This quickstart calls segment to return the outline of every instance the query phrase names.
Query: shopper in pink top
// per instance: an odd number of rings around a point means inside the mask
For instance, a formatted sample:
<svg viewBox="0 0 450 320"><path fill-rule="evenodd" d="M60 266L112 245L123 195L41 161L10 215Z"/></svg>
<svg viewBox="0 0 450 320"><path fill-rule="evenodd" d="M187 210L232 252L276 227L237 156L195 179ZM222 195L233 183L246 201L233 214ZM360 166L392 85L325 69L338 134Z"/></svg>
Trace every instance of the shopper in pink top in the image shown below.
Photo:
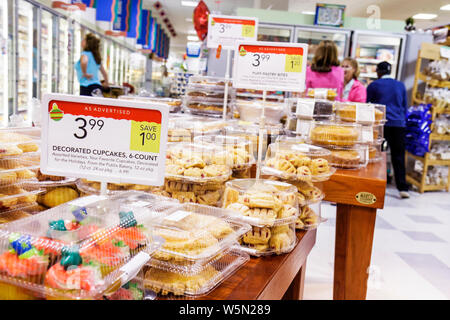
<svg viewBox="0 0 450 320"><path fill-rule="evenodd" d="M359 75L359 66L357 61L353 58L347 57L342 62L342 67L344 70L344 88L343 92L342 101L359 102L366 102L366 98L367 94L365 86L360 82L357 79Z"/></svg>
<svg viewBox="0 0 450 320"><path fill-rule="evenodd" d="M338 49L334 42L329 40L324 40L319 45L316 50L310 67L309 65L306 72L306 93L309 88L336 88L338 96L335 100L341 100L344 84L344 72L340 65L338 58Z"/></svg>

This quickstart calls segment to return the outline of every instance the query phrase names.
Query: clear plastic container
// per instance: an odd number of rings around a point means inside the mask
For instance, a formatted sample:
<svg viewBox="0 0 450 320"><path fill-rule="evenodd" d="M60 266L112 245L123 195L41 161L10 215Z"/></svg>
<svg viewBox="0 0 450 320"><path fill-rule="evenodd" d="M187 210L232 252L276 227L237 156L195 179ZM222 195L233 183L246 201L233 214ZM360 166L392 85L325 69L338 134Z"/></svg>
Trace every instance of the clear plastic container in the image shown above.
<svg viewBox="0 0 450 320"><path fill-rule="evenodd" d="M218 183L227 181L231 175L231 169L228 165L220 164L225 149L221 146L200 144L196 143L179 143L168 146L166 156L166 180L200 184Z"/></svg>
<svg viewBox="0 0 450 320"><path fill-rule="evenodd" d="M0 158L15 156L18 156L24 153L35 152L40 149L41 129L40 127L27 127L25 128L4 128L0 129Z"/></svg>
<svg viewBox="0 0 450 320"><path fill-rule="evenodd" d="M320 223L324 222L321 216L321 201L319 201L314 203L306 205L300 208L300 213L295 224L295 228L298 230L309 230L317 228Z"/></svg>
<svg viewBox="0 0 450 320"><path fill-rule="evenodd" d="M200 85L204 87L211 86L211 87L215 87L219 86L224 87L227 79L220 77L206 76L202 76L196 75L195 76L191 76L189 79L189 85ZM229 87L232 87L232 79L228 79L229 83Z"/></svg>
<svg viewBox="0 0 450 320"><path fill-rule="evenodd" d="M216 117L222 116L223 110L224 99L216 98L194 97L186 96L184 100L184 105L186 110L195 115L217 116ZM228 98L227 107L227 113L230 113L233 108L234 102L232 99Z"/></svg>
<svg viewBox="0 0 450 320"><path fill-rule="evenodd" d="M297 237L295 231L295 222L289 224L279 225L271 227L259 227L253 226L251 231L245 234L240 241L242 250L253 256L261 256L285 254L291 252L297 244Z"/></svg>
<svg viewBox="0 0 450 320"><path fill-rule="evenodd" d="M7 211L13 209L18 205L23 205L35 203L39 194L43 193L45 190L34 187L30 187L22 182L20 183L13 184L6 186L0 186L0 212Z"/></svg>
<svg viewBox="0 0 450 320"><path fill-rule="evenodd" d="M289 180L310 181L316 182L321 181L326 181L336 170L329 166L331 152L324 148L307 144L299 144L294 141L277 142L269 145L265 159L265 163L260 172L266 175L273 175L280 178Z"/></svg>
<svg viewBox="0 0 450 320"><path fill-rule="evenodd" d="M263 106L263 101L256 101L236 100L236 108L239 113L240 120L247 121L259 123L262 112ZM271 125L275 125L279 124L281 119L286 115L285 105L283 103L269 102L266 101L265 106L265 123Z"/></svg>
<svg viewBox="0 0 450 320"><path fill-rule="evenodd" d="M206 295L212 291L241 267L250 260L249 255L239 250L230 250L222 255L219 259L212 261L205 266L198 272L194 274L185 274L181 273L177 270L162 269L154 267L146 267L144 282L144 287L155 292L161 296L186 296L197 297Z"/></svg>
<svg viewBox="0 0 450 320"><path fill-rule="evenodd" d="M29 157L26 153L21 155L17 156L4 157L0 158L0 186L5 186L29 180L32 181L36 181L36 172L39 168L39 158L33 157Z"/></svg>
<svg viewBox="0 0 450 320"><path fill-rule="evenodd" d="M220 146L224 149L223 153L215 154L213 161L216 164L224 164L230 166L234 170L242 170L251 167L255 162L253 146L250 140L246 140L245 138L225 135L209 135L207 136L198 136L194 138L194 143L205 144L211 146Z"/></svg>
<svg viewBox="0 0 450 320"><path fill-rule="evenodd" d="M236 98L242 100L249 100L247 101L256 100L263 100L263 94L243 92L240 92L236 93ZM266 101L273 102L281 102L285 101L285 96L281 94L277 94L273 93L275 94L266 94Z"/></svg>
<svg viewBox="0 0 450 320"><path fill-rule="evenodd" d="M290 98L287 103L287 107L298 119L313 120L330 120L333 116L333 103L329 101L324 99L302 98Z"/></svg>
<svg viewBox="0 0 450 320"><path fill-rule="evenodd" d="M386 121L386 106L379 104L364 103L346 102L335 102L335 108L336 118L341 121L348 122L354 122L367 125L374 124L384 124Z"/></svg>
<svg viewBox="0 0 450 320"><path fill-rule="evenodd" d="M368 145L355 145L352 147L327 147L331 152L329 163L334 167L341 169L358 169L367 166L369 159Z"/></svg>
<svg viewBox="0 0 450 320"><path fill-rule="evenodd" d="M119 96L118 99L123 100L135 101L146 102L152 102L161 103L166 105L169 107L170 113L175 113L180 111L181 109L182 101L181 99L169 98L163 98L147 97L143 97L136 95L126 95L124 96Z"/></svg>
<svg viewBox="0 0 450 320"><path fill-rule="evenodd" d="M194 183L188 183L174 180L166 179L163 187L158 189L154 189L150 192L175 199L182 203L195 203L212 206L220 206L224 188L224 182L210 182L198 183L198 181Z"/></svg>
<svg viewBox="0 0 450 320"><path fill-rule="evenodd" d="M369 164L370 163L374 163L379 162L383 160L383 157L382 152L383 152L382 148L383 142L385 140L380 140L368 145Z"/></svg>
<svg viewBox="0 0 450 320"><path fill-rule="evenodd" d="M194 271L220 255L236 243L251 228L248 224L232 219L224 209L196 204L186 203L169 207L163 212L164 216L154 222L153 229L155 235L162 237L165 241L164 245L154 253L154 259L164 263L154 261L150 263L159 267L165 267L184 272Z"/></svg>
<svg viewBox="0 0 450 320"><path fill-rule="evenodd" d="M141 269L136 277L132 279L122 286L117 290L111 293L104 294L103 299L106 300L125 300L130 301L134 300L137 301L146 299L146 294L144 286L144 282L143 278L144 276L143 269Z"/></svg>
<svg viewBox="0 0 450 320"><path fill-rule="evenodd" d="M74 178L55 182L46 181L35 184L38 187L45 190L44 192L38 195L37 202L42 206L47 208L51 208L76 199L80 197L80 193L76 185L77 179L72 179Z"/></svg>
<svg viewBox="0 0 450 320"><path fill-rule="evenodd" d="M224 99L224 86L217 86L215 87L211 86L207 86L194 84L190 84L186 89L186 95L190 97L212 98L213 99ZM235 98L235 92L233 88L229 88L228 91L228 97L231 98Z"/></svg>
<svg viewBox="0 0 450 320"><path fill-rule="evenodd" d="M282 182L264 179L238 179L227 182L226 185L222 207L234 213L235 217L242 221L254 226L271 226L290 223L294 222L298 214L298 207L297 190L293 185Z"/></svg>
<svg viewBox="0 0 450 320"><path fill-rule="evenodd" d="M158 217L156 203L153 209L132 207L134 202L144 197L150 201L152 197L143 193L131 192L120 196L106 197L93 196L82 198L20 220L6 224L0 230L0 285L2 289L0 296L6 294L8 299L31 299L36 298L59 299L100 299L104 292L116 286L118 288L129 280L125 276L141 269L148 259L141 260L162 246L162 240L152 235L151 222ZM144 218L149 224L143 224Z"/></svg>
<svg viewBox="0 0 450 320"><path fill-rule="evenodd" d="M44 210L46 209L42 207L36 202L33 203L18 205L14 206L11 210L0 212L0 224L8 223L14 221L29 217L32 215Z"/></svg>
<svg viewBox="0 0 450 320"><path fill-rule="evenodd" d="M326 99L331 101L335 101L337 96L337 89L335 88L309 88L307 91L307 97L311 98L322 99Z"/></svg>
<svg viewBox="0 0 450 320"><path fill-rule="evenodd" d="M321 122L313 121L309 133L309 139L312 144L322 145L347 146L352 146L357 143L361 142L362 130L360 124L352 123L336 123L325 121L327 122Z"/></svg>
<svg viewBox="0 0 450 320"><path fill-rule="evenodd" d="M125 191L132 190L150 192L152 187L147 185L143 185L126 183L107 183L106 195L110 195L117 194ZM77 179L75 183L77 187L81 192L85 194L90 195L100 194L101 188L101 182L93 181L85 179Z"/></svg>

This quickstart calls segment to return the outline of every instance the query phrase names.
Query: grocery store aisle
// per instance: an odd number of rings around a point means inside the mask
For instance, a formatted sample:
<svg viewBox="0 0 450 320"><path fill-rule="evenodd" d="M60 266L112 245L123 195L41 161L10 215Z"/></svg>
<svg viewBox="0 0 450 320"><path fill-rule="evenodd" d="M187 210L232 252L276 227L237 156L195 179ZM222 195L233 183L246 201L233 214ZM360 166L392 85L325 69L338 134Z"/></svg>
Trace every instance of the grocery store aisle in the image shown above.
<svg viewBox="0 0 450 320"><path fill-rule="evenodd" d="M368 288L367 298L372 300L381 299L439 299L450 300L450 193L440 192L430 192L422 194L410 192L412 198L405 200L399 199L396 188L388 185L385 202L385 209L379 211L377 215ZM316 244L309 257L307 266L304 298L321 300L332 299L334 249L335 233L335 207L325 202L322 206L322 216L329 219L319 227Z"/></svg>

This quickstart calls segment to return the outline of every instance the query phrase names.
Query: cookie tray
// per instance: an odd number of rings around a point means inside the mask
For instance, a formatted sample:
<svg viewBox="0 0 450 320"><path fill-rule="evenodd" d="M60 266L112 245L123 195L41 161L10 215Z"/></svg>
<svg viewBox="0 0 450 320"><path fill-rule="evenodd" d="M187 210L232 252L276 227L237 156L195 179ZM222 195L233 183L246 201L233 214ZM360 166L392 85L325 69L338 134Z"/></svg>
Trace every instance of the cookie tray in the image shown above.
<svg viewBox="0 0 450 320"><path fill-rule="evenodd" d="M192 275L185 276L174 271L168 271L156 268L146 267L145 269L144 288L155 291L160 296L166 296L170 299L175 299L180 296L197 297L207 295L251 259L249 255L239 249L234 249L225 253L218 259L211 262L199 273ZM166 282L154 278L150 278L150 274L156 275L160 278L165 277ZM168 283L167 279L172 280L172 284Z"/></svg>

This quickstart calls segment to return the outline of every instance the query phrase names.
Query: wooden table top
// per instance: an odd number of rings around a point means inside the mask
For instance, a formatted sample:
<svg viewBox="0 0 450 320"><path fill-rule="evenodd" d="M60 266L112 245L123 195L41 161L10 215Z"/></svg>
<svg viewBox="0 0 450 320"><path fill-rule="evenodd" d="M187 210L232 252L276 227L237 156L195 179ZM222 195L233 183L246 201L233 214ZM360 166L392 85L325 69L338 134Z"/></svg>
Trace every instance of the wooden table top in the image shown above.
<svg viewBox="0 0 450 320"><path fill-rule="evenodd" d="M378 209L382 209L384 206L384 201L387 177L386 162L386 154L383 152L383 158L381 161L367 165L367 167L355 170L338 169L334 175L332 175L328 181L322 183L322 189L325 193L325 200L338 203L361 206L370 207ZM361 192L369 193L376 197L376 201L372 204L358 202L356 195Z"/></svg>
<svg viewBox="0 0 450 320"><path fill-rule="evenodd" d="M291 253L286 254L261 257L251 257L249 261L223 282L208 295L196 298L195 300L274 300L281 299L302 266L305 262L316 241L316 230L311 230L307 231L297 231L298 243ZM159 300L164 299L164 297L160 297Z"/></svg>

